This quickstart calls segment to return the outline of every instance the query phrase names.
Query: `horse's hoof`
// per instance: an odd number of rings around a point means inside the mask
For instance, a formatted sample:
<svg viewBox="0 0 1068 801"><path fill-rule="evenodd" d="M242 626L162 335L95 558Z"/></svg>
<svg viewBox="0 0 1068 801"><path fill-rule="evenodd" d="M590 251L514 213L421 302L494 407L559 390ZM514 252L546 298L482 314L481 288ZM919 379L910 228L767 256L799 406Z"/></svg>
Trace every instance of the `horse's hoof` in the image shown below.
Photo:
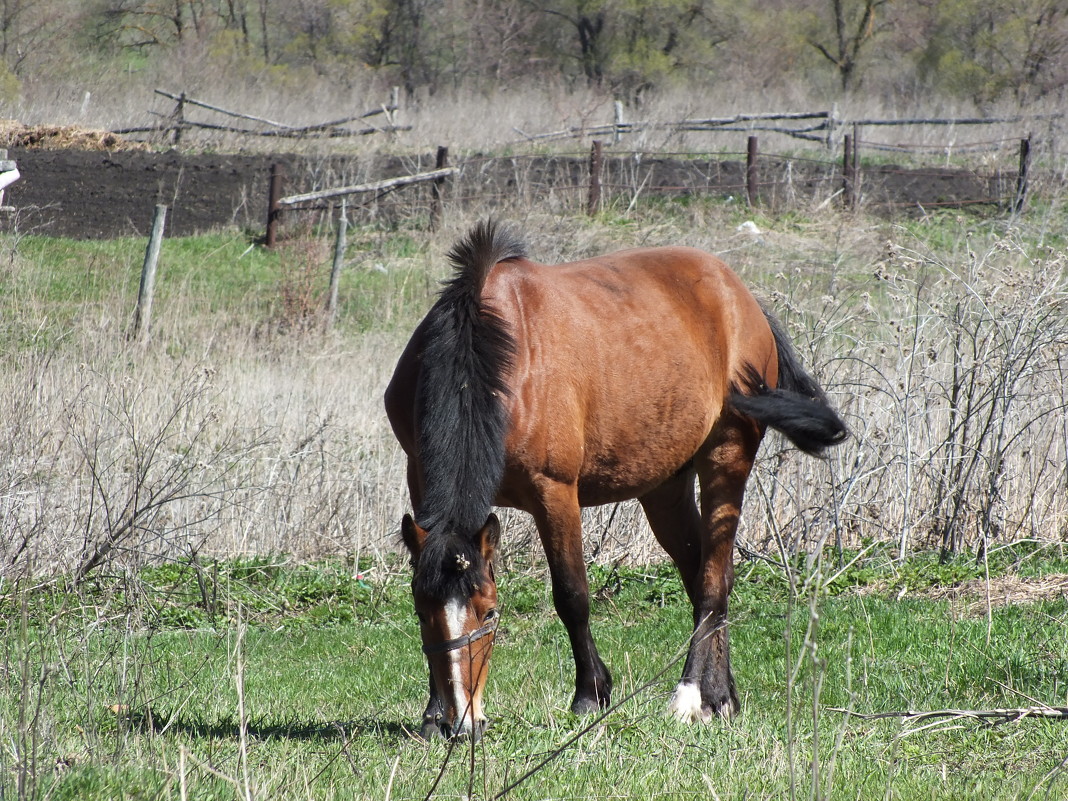
<svg viewBox="0 0 1068 801"><path fill-rule="evenodd" d="M473 744L477 744L491 724L490 719L484 719L475 722L473 726L470 725L458 727L454 729L448 724L444 722L438 722L438 735L448 739L455 739L461 741L470 738Z"/></svg>
<svg viewBox="0 0 1068 801"><path fill-rule="evenodd" d="M571 706L572 713L579 716L599 713L604 708L608 706L608 699L604 699L600 702L594 698L583 697L583 698L576 697Z"/></svg>
<svg viewBox="0 0 1068 801"><path fill-rule="evenodd" d="M727 722L729 722L735 718L738 717L740 710L733 702L727 701L720 705L718 709L715 712L715 716Z"/></svg>

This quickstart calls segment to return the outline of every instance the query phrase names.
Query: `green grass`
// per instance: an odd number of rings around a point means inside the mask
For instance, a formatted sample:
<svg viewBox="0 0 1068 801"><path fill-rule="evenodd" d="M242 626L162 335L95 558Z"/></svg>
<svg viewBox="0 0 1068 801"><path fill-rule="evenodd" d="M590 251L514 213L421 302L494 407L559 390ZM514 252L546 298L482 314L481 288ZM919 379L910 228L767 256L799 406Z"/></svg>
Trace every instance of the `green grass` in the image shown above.
<svg viewBox="0 0 1068 801"><path fill-rule="evenodd" d="M425 668L408 596L406 571L395 566L331 561L308 566L262 559L193 566L166 565L125 577L99 577L77 592L44 591L6 596L0 795L14 797L20 771L30 798L243 798L245 769L255 798L384 798L392 776L391 798L425 798L445 766L434 797L491 797L569 741L561 756L509 793L514 798L785 798L810 796L816 758L818 794L830 798L990 798L1062 797L1068 787L1063 771L1046 778L1068 754L1066 723L1029 720L993 727L971 720L946 720L934 724L846 717L834 707L870 712L1063 705L1068 688L1068 642L1063 629L1068 603L1064 597L994 610L990 618L969 615L947 602L854 588L910 572L945 578L927 558L896 568L877 560L855 568L851 589L818 596L816 626L806 596L792 602L783 572L762 562L741 562L732 607L732 648L744 715L734 723L684 726L664 715L664 706L682 667L671 663L689 636L690 613L672 568L591 569L596 638L616 680L616 700L638 693L575 740L592 721L569 714L573 665L563 629L554 616L544 578L528 572L501 577L503 626L488 684L488 713L496 721L472 756L468 744L425 743L411 735L425 701ZM1041 561L1045 572L1065 569L1063 558ZM787 695L788 663L801 666ZM995 573L1012 572L1012 558L991 566Z"/></svg>
<svg viewBox="0 0 1068 801"><path fill-rule="evenodd" d="M733 659L744 715L731 725L683 726L664 715L691 624L685 595L671 567L591 568L596 638L616 680L616 700L638 693L600 722L569 714L574 665L544 577L531 570L501 576L502 630L489 681L487 711L496 721L477 751L415 739L427 684L403 563L327 560L308 565L264 556L233 562L167 563L132 574L94 574L80 587L21 588L1 583L0 798L245 798L246 775L251 798L426 798L491 797L566 745L560 756L509 794L516 798L1025 798L1065 797L1068 723L1030 720L993 727L971 720L909 721L847 717L835 707L862 713L1068 704L1068 602L1062 595L983 613L983 604L936 600L939 588L1001 575L1035 578L1068 571L1065 553L1021 544L992 550L987 561L920 554L899 564L895 544L863 540L870 548L795 563L797 598L782 571L764 562L742 562L732 603ZM740 205L707 200L679 204L647 198L539 234L560 250L689 240L724 249L752 283L796 295L870 293L873 306L893 308L901 297L870 278L886 240L952 265L993 247L1003 224L955 214L864 227L813 213L755 214ZM164 240L155 310L167 356L218 347L228 326L243 332L249 364L270 361L273 341L261 332L284 330L284 299L321 299L329 269L329 238L270 252L235 233ZM114 354L92 355L91 344L121 339L135 299L144 241L98 243L9 236L0 239L0 347L8 357L74 341L94 365ZM351 229L338 324L343 344L370 330L405 334L428 306L445 267L441 242L422 231L388 231L369 226ZM748 218L772 235L752 248L732 232ZM1023 220L1022 244L1042 256L1034 221ZM841 319L831 297L823 327Z"/></svg>
<svg viewBox="0 0 1068 801"><path fill-rule="evenodd" d="M283 328L298 321L286 317L321 311L327 294L332 256L330 237L298 238L273 250L252 244L243 234L233 232L189 237L166 238L161 246L153 310L153 327L174 330L173 338L221 326L247 330L263 326ZM129 238L104 241L80 241L37 236L4 235L0 237L0 343L7 349L52 346L85 329L122 332L130 325L137 297L146 240ZM339 288L338 324L349 333L414 326L436 288L437 272L430 263L427 242L406 234L366 227L352 230Z"/></svg>

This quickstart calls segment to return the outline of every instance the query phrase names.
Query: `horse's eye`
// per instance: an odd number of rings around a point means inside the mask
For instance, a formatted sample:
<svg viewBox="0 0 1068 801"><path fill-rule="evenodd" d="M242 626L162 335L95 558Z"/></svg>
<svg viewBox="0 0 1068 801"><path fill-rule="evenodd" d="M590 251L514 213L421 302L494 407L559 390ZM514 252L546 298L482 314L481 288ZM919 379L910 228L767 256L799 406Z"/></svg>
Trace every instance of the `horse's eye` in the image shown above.
<svg viewBox="0 0 1068 801"><path fill-rule="evenodd" d="M497 617L498 613L496 608L492 608L487 611L484 618L484 622L487 622Z"/></svg>

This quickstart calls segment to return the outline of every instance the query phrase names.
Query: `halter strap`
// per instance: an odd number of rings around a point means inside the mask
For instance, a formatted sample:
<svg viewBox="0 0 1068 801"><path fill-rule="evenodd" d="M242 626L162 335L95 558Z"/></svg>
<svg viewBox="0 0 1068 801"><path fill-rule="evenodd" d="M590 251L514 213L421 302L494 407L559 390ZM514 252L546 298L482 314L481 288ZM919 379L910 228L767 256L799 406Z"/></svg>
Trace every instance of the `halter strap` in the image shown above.
<svg viewBox="0 0 1068 801"><path fill-rule="evenodd" d="M499 617L495 616L482 626L465 635L436 644L423 646L423 652L428 655L446 652L465 647L498 629Z"/></svg>

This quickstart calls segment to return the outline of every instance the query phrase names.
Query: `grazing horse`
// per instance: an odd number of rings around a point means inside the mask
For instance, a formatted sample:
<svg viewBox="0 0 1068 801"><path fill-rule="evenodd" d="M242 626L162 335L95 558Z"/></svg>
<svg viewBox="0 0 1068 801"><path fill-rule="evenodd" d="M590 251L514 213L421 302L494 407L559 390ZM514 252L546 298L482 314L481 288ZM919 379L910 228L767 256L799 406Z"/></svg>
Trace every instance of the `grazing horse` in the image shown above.
<svg viewBox="0 0 1068 801"><path fill-rule="evenodd" d="M408 457L407 480L415 517L404 515L401 533L413 563L413 597L430 674L430 694L421 733L480 736L486 724L482 695L498 620L493 558L501 535L493 504L525 510L533 516L546 554L555 608L568 632L576 666L573 712L588 713L609 706L613 682L591 636L589 590L583 551L580 508L638 498L658 541L676 564L693 608L694 629L686 662L669 707L678 718L689 721L729 718L741 711L730 666L726 619L734 574L732 556L745 485L766 427L776 428L802 451L816 455L848 434L817 384L802 368L781 327L726 265L710 254L686 247L641 248L551 267L532 262L516 234L492 221L479 224L448 254L456 270L403 352L384 399L391 426ZM701 488L700 507L695 500L695 477Z"/></svg>

